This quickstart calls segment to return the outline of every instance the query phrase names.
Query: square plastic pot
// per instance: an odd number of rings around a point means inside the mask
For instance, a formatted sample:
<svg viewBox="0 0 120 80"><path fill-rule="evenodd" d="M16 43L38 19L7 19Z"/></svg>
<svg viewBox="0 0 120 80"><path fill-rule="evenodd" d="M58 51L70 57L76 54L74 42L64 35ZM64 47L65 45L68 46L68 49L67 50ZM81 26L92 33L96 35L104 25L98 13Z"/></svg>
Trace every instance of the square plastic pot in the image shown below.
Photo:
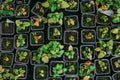
<svg viewBox="0 0 120 80"><path fill-rule="evenodd" d="M23 4L21 5L16 6L15 15L16 18L28 18L30 13L30 6L28 5ZM18 8L22 8L20 7L25 8L27 16L26 14L26 16L22 15L21 16L17 15L18 12L16 11L20 9ZM23 10L22 13L24 13Z"/></svg>
<svg viewBox="0 0 120 80"><path fill-rule="evenodd" d="M98 40L108 40L111 39L110 28L109 26L97 26L97 28L96 28L97 30L96 30L96 33L97 33L97 38ZM100 28L102 28L102 29L104 28L105 29L106 28L106 30L101 30L104 31L103 33L102 32L100 32ZM102 38L102 34L106 34L105 36L106 36L106 37ZM108 28L108 33L104 33L105 31L107 31ZM108 36L108 37L107 37Z"/></svg>
<svg viewBox="0 0 120 80"><path fill-rule="evenodd" d="M33 73L33 78L34 78L34 80L45 80L45 79L48 79L48 74L49 72L48 71L49 70L47 65L36 65L34 66L34 73ZM45 73L39 72L40 70L43 70L46 71ZM42 77L40 74L41 73L45 75L45 77ZM38 71L38 72L37 72ZM38 72L39 72L39 73Z"/></svg>
<svg viewBox="0 0 120 80"><path fill-rule="evenodd" d="M64 19L64 25L65 29L78 29L79 27L79 20L77 15L68 15L70 16L65 16ZM69 25L67 25L69 19L74 20L72 21L76 24L70 26L69 28ZM70 23L69 22L69 24L70 24Z"/></svg>
<svg viewBox="0 0 120 80"><path fill-rule="evenodd" d="M106 72L101 72L100 67L98 63L99 60L97 60L99 59L95 60L95 73L98 75L105 75L110 74L111 70L110 69L110 64L108 60L106 59L102 59L100 60L106 63L107 63L107 68ZM97 71L100 70L99 72Z"/></svg>
<svg viewBox="0 0 120 80"><path fill-rule="evenodd" d="M78 12L79 10L79 0L75 0L73 1L77 2L77 6L76 9L72 9L66 8L65 11L72 12ZM66 0L64 1L69 1L70 0ZM69 2L67 2L67 3L68 3Z"/></svg>
<svg viewBox="0 0 120 80"><path fill-rule="evenodd" d="M46 12L47 11L41 4L41 2L37 2L31 10L32 13L39 17L44 15ZM41 7L44 9L44 13L39 13L39 14L34 11L38 11L39 10L35 10L35 6L37 5L41 5L40 6Z"/></svg>
<svg viewBox="0 0 120 80"><path fill-rule="evenodd" d="M56 26L58 27L48 27L48 40L62 40L62 36L63 32L62 34L63 31L61 26ZM60 33L61 34L57 36L53 36L54 32L54 29L58 29Z"/></svg>
<svg viewBox="0 0 120 80"><path fill-rule="evenodd" d="M20 77L17 79L24 80L27 78L28 72L28 66L25 64L14 64L13 67L13 71L14 73L14 69L18 69L21 68L25 70L25 76L21 78Z"/></svg>
<svg viewBox="0 0 120 80"><path fill-rule="evenodd" d="M120 70L119 63L116 62L119 60L120 60L120 57L112 57L110 60L113 72L114 71L115 72L119 72Z"/></svg>
<svg viewBox="0 0 120 80"><path fill-rule="evenodd" d="M112 76L98 76L97 75L96 80L112 80L111 77Z"/></svg>
<svg viewBox="0 0 120 80"><path fill-rule="evenodd" d="M63 61L51 61L50 64L50 76L53 76L52 68L55 66L57 65L55 64L63 64L63 69L65 66ZM63 73L58 76L59 77L64 76L65 73Z"/></svg>
<svg viewBox="0 0 120 80"><path fill-rule="evenodd" d="M17 49L23 49L28 48L28 35L26 34L22 34L23 36L24 39L25 37L25 42L24 46L20 46L18 48L16 44L16 40L17 40L19 35L22 35L20 34L16 34L14 37L14 48Z"/></svg>
<svg viewBox="0 0 120 80"><path fill-rule="evenodd" d="M90 76L90 79L94 78L95 74L95 69L93 72L92 70L93 76ZM85 63L80 63L79 69L80 71L80 67L83 66L84 66ZM95 66L95 65L96 64L92 63L89 65L85 65L88 66L92 65ZM80 76L79 74L81 73L77 74L79 75L80 78L84 78L86 76ZM88 76L90 75L85 75ZM86 67L86 69L87 69L87 68ZM85 71L86 71L86 70L85 69Z"/></svg>
<svg viewBox="0 0 120 80"><path fill-rule="evenodd" d="M81 24L83 28L95 28L96 26L96 16L94 14L90 14L86 13L84 14L82 14ZM87 23L89 24L86 24Z"/></svg>
<svg viewBox="0 0 120 80"><path fill-rule="evenodd" d="M111 31L111 37L113 40L118 41L120 40L120 35L119 35L120 29L119 29L119 25L116 26L111 26L111 30L110 31ZM116 32L118 33L117 35L119 36L117 39L116 34L114 34L112 32L113 29L115 29L113 32L115 33ZM116 29L119 29L119 30L116 30ZM118 31L118 32L117 31Z"/></svg>
<svg viewBox="0 0 120 80"><path fill-rule="evenodd" d="M77 47L73 47L74 52L75 50L74 58L73 59L69 59L67 56L63 55L63 60L66 61L76 61L77 62L79 58L78 48ZM66 50L67 50L67 49L66 48Z"/></svg>
<svg viewBox="0 0 120 80"><path fill-rule="evenodd" d="M68 75L65 75L64 80L80 80L78 76L76 75L70 75L72 76Z"/></svg>
<svg viewBox="0 0 120 80"><path fill-rule="evenodd" d="M29 25L26 29L25 27L25 30L22 30L18 31L17 28L18 27L16 23L16 32L19 33L29 33L30 31L30 27ZM30 22L30 20L28 19L18 19L22 22Z"/></svg>
<svg viewBox="0 0 120 80"><path fill-rule="evenodd" d="M96 40L96 34L95 30L91 29L83 29L81 32L81 42L85 44L95 44ZM88 34L94 35L93 36L92 40L90 39L85 39L85 36L83 35L90 35ZM92 33L93 34L91 34L91 33Z"/></svg>
<svg viewBox="0 0 120 80"><path fill-rule="evenodd" d="M119 57L120 56L120 52L119 48L120 46L120 42L118 41L114 41L113 47L113 51L111 55L117 57ZM117 50L117 48L118 48L118 49Z"/></svg>
<svg viewBox="0 0 120 80"><path fill-rule="evenodd" d="M0 53L0 65L2 65L4 67L11 67L13 65L14 55L13 53ZM7 59L6 57L7 55ZM5 61L5 65L4 63ZM9 60L9 61L8 62L8 60Z"/></svg>
<svg viewBox="0 0 120 80"><path fill-rule="evenodd" d="M87 58L85 58L82 52L83 49L85 52L85 47L87 47L91 49L91 51L93 51L91 55L92 55L92 61L95 57L95 54L94 47L95 49L94 45L81 45L80 48L80 59L85 60L90 60ZM87 52L86 54L88 55ZM90 56L90 55L89 54L89 56Z"/></svg>
<svg viewBox="0 0 120 80"><path fill-rule="evenodd" d="M119 80L120 78L120 72L117 72L113 74L112 77L113 80Z"/></svg>
<svg viewBox="0 0 120 80"><path fill-rule="evenodd" d="M30 33L30 45L33 46L38 46L43 45L45 41L44 40L44 32L42 31L34 31ZM31 34L35 32L38 38L39 35L42 35L42 39L38 39L38 43L34 43L36 42L33 40L36 40L32 37L33 35Z"/></svg>
<svg viewBox="0 0 120 80"><path fill-rule="evenodd" d="M0 44L1 46L1 51L4 52L13 52L14 48L14 39L11 37L2 37Z"/></svg>
<svg viewBox="0 0 120 80"><path fill-rule="evenodd" d="M18 49L16 52L15 58L15 62L18 63L23 63L28 64L30 55L30 50L26 49ZM19 59L18 52L23 52L27 52L27 54L26 58L21 61ZM20 54L21 53L19 53L19 54Z"/></svg>
<svg viewBox="0 0 120 80"><path fill-rule="evenodd" d="M40 18L42 21L42 18L41 17L33 16L30 18L31 26L31 30L44 30L45 26L43 22L44 21L40 22ZM40 26L39 24L39 26L34 26L31 24L35 24L31 21L35 21L33 20L38 19L39 21Z"/></svg>
<svg viewBox="0 0 120 80"><path fill-rule="evenodd" d="M22 2L21 0L20 1L19 3L19 0L16 0L16 2L17 4L28 4L29 5L31 1L32 0L28 0L26 1L28 2L24 3L24 0L23 3Z"/></svg>
<svg viewBox="0 0 120 80"><path fill-rule="evenodd" d="M95 4L94 6L91 2L90 4L91 1L92 0L82 0L80 3L80 7L81 13L95 13ZM88 4L86 5L91 4L92 5L91 8L89 8L85 5L86 3ZM86 9L88 10L83 11L84 8ZM84 5L86 7L83 8Z"/></svg>
<svg viewBox="0 0 120 80"><path fill-rule="evenodd" d="M78 31L74 30L67 30L65 31L64 32L64 44L69 45L77 45L78 43L78 39L79 39L78 35ZM75 41L70 41L69 38L70 36L71 38L72 39ZM72 36L73 37L71 37L71 36ZM75 39L73 39L73 38L74 38Z"/></svg>
<svg viewBox="0 0 120 80"><path fill-rule="evenodd" d="M99 12L98 10L97 13L96 19L98 24L105 25L109 25L110 23L110 17L104 14ZM104 20L108 18L107 22L105 22L98 19L101 19L100 15L101 16L107 16L102 19Z"/></svg>
<svg viewBox="0 0 120 80"><path fill-rule="evenodd" d="M0 24L0 34L5 35L13 35L15 31L14 28L15 30L15 24L13 23L8 23L9 26L4 26L7 24L4 24L8 22L2 21Z"/></svg>
<svg viewBox="0 0 120 80"><path fill-rule="evenodd" d="M74 75L78 75L78 62L76 61L66 61L65 64L65 68L67 68L67 72L65 72L65 75L70 75L68 76ZM73 68L73 64L75 69L76 70L72 70L70 73L69 69Z"/></svg>

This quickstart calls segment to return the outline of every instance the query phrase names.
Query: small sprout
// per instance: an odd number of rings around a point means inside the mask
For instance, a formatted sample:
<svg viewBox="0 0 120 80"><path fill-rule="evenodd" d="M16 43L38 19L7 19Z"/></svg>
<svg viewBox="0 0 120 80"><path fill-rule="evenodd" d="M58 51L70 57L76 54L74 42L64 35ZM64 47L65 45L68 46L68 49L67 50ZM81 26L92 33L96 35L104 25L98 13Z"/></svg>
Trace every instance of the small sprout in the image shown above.
<svg viewBox="0 0 120 80"><path fill-rule="evenodd" d="M54 79L55 78L64 73L68 70L62 66L64 65L62 64L57 63L52 69L53 75Z"/></svg>
<svg viewBox="0 0 120 80"><path fill-rule="evenodd" d="M120 67L120 60L118 60L114 62L115 67L118 68Z"/></svg>
<svg viewBox="0 0 120 80"><path fill-rule="evenodd" d="M67 48L69 49L63 54L69 58L67 59L73 59L75 54L75 51L74 51L72 46L71 45Z"/></svg>
<svg viewBox="0 0 120 80"><path fill-rule="evenodd" d="M6 46L8 47L12 44L11 43L8 39L6 42Z"/></svg>
<svg viewBox="0 0 120 80"><path fill-rule="evenodd" d="M115 47L115 52L112 53L116 56L120 56L120 45L119 45Z"/></svg>
<svg viewBox="0 0 120 80"><path fill-rule="evenodd" d="M100 34L100 37L103 38L108 38L109 37L109 33L107 32L109 32L109 28L107 27L101 27L103 28L99 28L98 30Z"/></svg>
<svg viewBox="0 0 120 80"><path fill-rule="evenodd" d="M25 77L25 70L21 68L17 69L13 69L15 70L13 71L15 75L15 77L20 78L21 77Z"/></svg>
<svg viewBox="0 0 120 80"><path fill-rule="evenodd" d="M25 59L27 57L28 53L25 51L20 51L22 52L18 52L18 57L19 61L21 61Z"/></svg>
<svg viewBox="0 0 120 80"><path fill-rule="evenodd" d="M36 32L32 32L32 34L36 44L38 44L38 42L42 37L42 35L37 35L37 33Z"/></svg>
<svg viewBox="0 0 120 80"><path fill-rule="evenodd" d="M28 8L25 6L19 6L17 9L17 16L27 16L28 14Z"/></svg>
<svg viewBox="0 0 120 80"><path fill-rule="evenodd" d="M26 21L19 20L16 20L16 23L15 21L17 28L18 31L24 30L30 26L30 22Z"/></svg>
<svg viewBox="0 0 120 80"><path fill-rule="evenodd" d="M48 13L48 16L47 14L48 19L47 20L49 24L58 24L62 25L63 23L62 18L63 20L63 12L58 12L60 13L56 12L54 13Z"/></svg>
<svg viewBox="0 0 120 80"><path fill-rule="evenodd" d="M107 55L111 54L113 49L113 40L109 40L109 41L105 43L104 41L100 40L99 41L100 46L95 48L95 51L98 52L98 58L102 58L106 56Z"/></svg>
<svg viewBox="0 0 120 80"><path fill-rule="evenodd" d="M95 74L94 73L95 66L89 61L85 62L84 64L80 65L79 74L79 76L84 78L84 77L88 76L86 77L91 77Z"/></svg>
<svg viewBox="0 0 120 80"><path fill-rule="evenodd" d="M45 75L45 74L44 70L39 70L39 76L40 74L43 78Z"/></svg>
<svg viewBox="0 0 120 80"><path fill-rule="evenodd" d="M72 9L72 10L77 8L78 3L74 0L68 0L68 5L69 5L68 9Z"/></svg>
<svg viewBox="0 0 120 80"><path fill-rule="evenodd" d="M87 33L89 34L84 35L86 39L90 40L94 38L94 37L93 33L89 32Z"/></svg>
<svg viewBox="0 0 120 80"><path fill-rule="evenodd" d="M99 60L98 62L98 66L99 65L102 72L105 72L103 71L107 70L107 63L106 63L103 61Z"/></svg>
<svg viewBox="0 0 120 80"><path fill-rule="evenodd" d="M120 39L120 26L116 27L118 28L113 28L111 31L113 38L118 39Z"/></svg>
<svg viewBox="0 0 120 80"><path fill-rule="evenodd" d="M4 59L7 63L9 60L10 60L8 56L5 56Z"/></svg>
<svg viewBox="0 0 120 80"><path fill-rule="evenodd" d="M68 39L70 39L68 40L74 42L75 41L75 37L71 35L71 37L70 35Z"/></svg>
<svg viewBox="0 0 120 80"><path fill-rule="evenodd" d="M26 44L25 39L21 33L20 35L18 35L16 42L16 46L18 47L22 47Z"/></svg>
<svg viewBox="0 0 120 80"><path fill-rule="evenodd" d="M31 25L37 27L39 27L42 23L43 21L41 17L39 18L32 18L31 21Z"/></svg>
<svg viewBox="0 0 120 80"><path fill-rule="evenodd" d="M61 34L61 33L58 28L55 28L53 29L54 33L53 31L53 36L60 36Z"/></svg>
<svg viewBox="0 0 120 80"><path fill-rule="evenodd" d="M82 53L84 57L90 60L92 60L92 56L93 52L90 47L87 47L86 45L85 50L82 50Z"/></svg>

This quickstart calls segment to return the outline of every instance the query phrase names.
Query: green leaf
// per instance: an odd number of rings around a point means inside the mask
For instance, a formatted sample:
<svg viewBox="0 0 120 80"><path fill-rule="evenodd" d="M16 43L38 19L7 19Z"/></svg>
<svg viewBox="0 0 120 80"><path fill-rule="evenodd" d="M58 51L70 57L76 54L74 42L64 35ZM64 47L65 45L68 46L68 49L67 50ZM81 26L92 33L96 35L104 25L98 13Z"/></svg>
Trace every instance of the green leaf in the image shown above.
<svg viewBox="0 0 120 80"><path fill-rule="evenodd" d="M104 51L100 51L100 53L98 53L98 58L102 58L105 57L106 53Z"/></svg>
<svg viewBox="0 0 120 80"><path fill-rule="evenodd" d="M47 1L43 3L42 2L42 6L46 8L48 8L50 5L48 1Z"/></svg>
<svg viewBox="0 0 120 80"><path fill-rule="evenodd" d="M23 25L27 27L30 26L30 22L23 22Z"/></svg>
<svg viewBox="0 0 120 80"><path fill-rule="evenodd" d="M54 12L57 8L56 4L51 4L51 12Z"/></svg>
<svg viewBox="0 0 120 80"><path fill-rule="evenodd" d="M66 1L62 1L60 4L62 9L63 8L64 10L64 8L68 8L69 6L69 5Z"/></svg>

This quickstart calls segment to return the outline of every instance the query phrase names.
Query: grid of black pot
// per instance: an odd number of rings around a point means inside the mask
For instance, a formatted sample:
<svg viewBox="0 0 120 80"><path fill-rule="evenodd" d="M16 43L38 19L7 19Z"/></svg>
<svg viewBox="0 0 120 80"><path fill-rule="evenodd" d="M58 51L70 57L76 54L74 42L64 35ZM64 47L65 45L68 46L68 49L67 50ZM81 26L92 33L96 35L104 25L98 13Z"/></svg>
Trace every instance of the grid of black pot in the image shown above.
<svg viewBox="0 0 120 80"><path fill-rule="evenodd" d="M79 32L79 38L78 45L73 46L75 47L78 47L78 52L81 52L79 50L81 45L83 45L83 43L81 43L81 30L86 29L88 28L83 28L81 24L81 20L82 14L80 10L80 4L79 7L79 11L77 12L68 12L64 10L60 10L64 12L64 16L73 15L77 15L79 19L79 28L78 29L74 29ZM28 64L27 63L28 67L28 72L27 79L25 80L33 80L33 70L34 68L32 67L35 67L30 64L30 60ZM46 44L51 40L48 40L47 36L47 32L48 26L46 23L45 28L45 29L41 31L44 31L44 36L45 34L44 38L45 36L44 42L45 40L44 44ZM36 3L36 2L40 1L38 2L42 2L45 0L31 0L30 5L29 3L30 9L31 10ZM34 50L38 50L36 49L40 46L33 47L35 46L30 46L30 45L29 43L28 48L29 50L33 51ZM14 21L17 19L23 19L23 18L9 17L8 18L9 19L11 20ZM3 37L14 37L15 34L17 34L15 31L14 35L8 36L7 35L5 36L1 35L1 39ZM106 76L112 76L114 73L110 64L111 73ZM31 12L30 10L30 14L28 18L24 18L25 19L30 19L30 17L35 16L35 15L31 13ZM80 57L78 61L80 63L78 64L85 62L85 60L80 60ZM7 19L7 17L5 18L3 17L0 21L1 23L1 21L5 21ZM55 61L64 60L62 58L60 59L54 59L54 61L57 60ZM92 44L90 45L95 45L95 43L99 41L98 40L96 37L96 42L95 42ZM66 30L63 24L62 27L63 31L65 31ZM63 37L62 35L62 40L58 41L61 42L63 44L64 44L63 41ZM108 59L110 62L110 60L112 56L109 57L105 59ZM95 13L92 14L96 14L97 10L95 8ZM15 4L14 2L15 8L17 6L16 2ZM16 50L14 50L13 52L15 55L16 51ZM94 28L90 28L93 29L96 31L96 27ZM100 26L100 25L96 23L96 26ZM95 59L91 61L94 63L94 60L98 58L95 58ZM53 60L52 58L49 62L53 61ZM27 33L28 37L30 33ZM96 74L94 78L95 80L96 78ZM107 26L111 26L111 24L110 24ZM49 67L50 63L48 63L48 65ZM47 11L48 14L50 11ZM64 76L63 75L63 80L64 80ZM15 63L14 61L13 65ZM46 13L45 16L47 15ZM30 31L32 31L31 29Z"/></svg>

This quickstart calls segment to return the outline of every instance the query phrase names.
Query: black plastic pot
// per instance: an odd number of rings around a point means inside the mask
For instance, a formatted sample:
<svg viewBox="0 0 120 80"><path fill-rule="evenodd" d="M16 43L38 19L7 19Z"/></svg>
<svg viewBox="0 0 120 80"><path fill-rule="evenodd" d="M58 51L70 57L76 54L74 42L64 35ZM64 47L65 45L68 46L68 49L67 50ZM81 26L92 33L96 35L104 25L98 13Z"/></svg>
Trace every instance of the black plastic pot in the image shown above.
<svg viewBox="0 0 120 80"><path fill-rule="evenodd" d="M49 77L48 80L62 80L62 78L60 77L55 78Z"/></svg>
<svg viewBox="0 0 120 80"><path fill-rule="evenodd" d="M6 6L11 7L11 11L9 7L9 10L5 10L3 9L5 11L1 12L5 14L1 14L0 17L3 18L10 18L15 16L15 5L12 3L8 3L6 4L5 2L5 5L8 5ZM2 5L4 6L2 2L1 4L0 7L1 9ZM13 14L12 15L12 13L13 13Z"/></svg>
<svg viewBox="0 0 120 80"><path fill-rule="evenodd" d="M93 14L86 14L88 13L82 15L81 24L83 28L92 28L96 27L96 16Z"/></svg>
<svg viewBox="0 0 120 80"><path fill-rule="evenodd" d="M14 45L15 49L21 49L29 47L28 46L28 35L26 34L18 34L14 36L14 43L15 41ZM22 46L17 46L17 45L18 36L22 35L25 40L24 39L25 44Z"/></svg>
<svg viewBox="0 0 120 80"><path fill-rule="evenodd" d="M111 33L111 38L114 40L119 41L120 39L119 31L120 32L119 26L111 26L111 31L110 29ZM115 33L116 31L117 34L113 34L112 32L114 32ZM117 37L118 35L118 39ZM117 29L119 30L116 30ZM113 30L114 31L112 31L112 30ZM117 32L117 31L118 31L119 32Z"/></svg>
<svg viewBox="0 0 120 80"><path fill-rule="evenodd" d="M119 80L120 78L120 72L117 72L113 74L112 77L113 80Z"/></svg>
<svg viewBox="0 0 120 80"><path fill-rule="evenodd" d="M14 39L10 37L2 37L1 44L1 51L4 52L12 52L14 49Z"/></svg>
<svg viewBox="0 0 120 80"><path fill-rule="evenodd" d="M25 27L24 31L23 29L19 31L17 24L16 25L16 32L19 33L29 33L30 31L30 26L26 27ZM28 19L20 19L20 22L28 22L29 24L30 20ZM20 24L22 25L24 24ZM21 27L22 27L23 26L21 26Z"/></svg>
<svg viewBox="0 0 120 80"><path fill-rule="evenodd" d="M15 31L14 28L15 28L15 24L13 23L9 23L4 21L0 23L0 34L5 35L13 35Z"/></svg>
<svg viewBox="0 0 120 80"><path fill-rule="evenodd" d="M113 71L115 72L119 72L120 70L120 65L118 64L120 64L119 60L120 62L120 57L112 57L110 60L112 67Z"/></svg>
<svg viewBox="0 0 120 80"><path fill-rule="evenodd" d="M100 47L100 43L98 42L96 42L95 45L95 47ZM109 55L111 55L113 51L111 51L111 54L107 54L103 57L106 58L111 56ZM98 57L99 53L100 52L95 51L96 56ZM106 49L104 48L105 53L106 51ZM107 42L106 39L105 42Z"/></svg>
<svg viewBox="0 0 120 80"><path fill-rule="evenodd" d="M18 63L23 63L28 64L29 60L30 50L26 49L19 49L16 51L15 62ZM19 54L23 54L21 56L26 57L21 59L19 55ZM26 54L22 52L26 52L28 54L25 56L23 55Z"/></svg>
<svg viewBox="0 0 120 80"><path fill-rule="evenodd" d="M116 57L120 56L120 48L119 50L120 46L120 42L116 41L118 42L114 42L113 47L113 51L111 55Z"/></svg>
<svg viewBox="0 0 120 80"><path fill-rule="evenodd" d="M79 40L78 36L78 32L74 30L66 30L64 33L64 44L69 45L77 45L78 43L78 38Z"/></svg>
<svg viewBox="0 0 120 80"><path fill-rule="evenodd" d="M91 2L90 4L90 0L82 0L84 1L80 2L80 7L81 13L95 13L95 7Z"/></svg>
<svg viewBox="0 0 120 80"><path fill-rule="evenodd" d="M4 67L11 67L13 64L14 54L12 53L1 53L0 58L0 65L2 65Z"/></svg>
<svg viewBox="0 0 120 80"><path fill-rule="evenodd" d="M78 63L74 61L75 62L71 61L73 62L69 61L66 61L68 62L65 62L65 68L67 68L67 72L65 72L65 75L77 75L78 73Z"/></svg>
<svg viewBox="0 0 120 80"><path fill-rule="evenodd" d="M17 17L17 18L28 18L29 17L29 13L30 13L30 6L24 4L16 6L16 12L15 12L15 17ZM26 13L23 11L23 9L21 9L22 11L19 12L20 9L19 8L24 8L26 10ZM20 14L20 12L23 14ZM19 14L18 13L19 13ZM26 14L26 15L25 15Z"/></svg>
<svg viewBox="0 0 120 80"><path fill-rule="evenodd" d="M20 69L21 67L24 71L25 69L25 72L24 77L18 77L18 79L23 80L25 80L27 78L28 72L28 66L25 64L14 64L13 67L13 72L15 75L14 70L16 69ZM18 76L17 74L16 76Z"/></svg>
<svg viewBox="0 0 120 80"><path fill-rule="evenodd" d="M79 10L79 0L75 0L73 1L77 2L77 6L73 9L70 9L70 7L66 8L65 11L72 12L78 12ZM65 0L68 4L70 4L70 0ZM74 0L71 0L72 1ZM72 5L71 4L71 6L72 6Z"/></svg>
<svg viewBox="0 0 120 80"><path fill-rule="evenodd" d="M64 27L67 29L78 29L79 27L79 23L78 16L76 15L68 15L70 16L65 16L64 19ZM73 21L74 24L72 24ZM70 22L71 22L71 23L70 24ZM68 25L69 24L71 25Z"/></svg>
<svg viewBox="0 0 120 80"><path fill-rule="evenodd" d="M83 60L91 60L87 57L86 59L83 52L84 51L86 51L86 46L88 49L89 47L92 52L91 57L92 61L95 57L94 45L81 45L80 48L80 58ZM86 52L86 55L89 56L91 56L87 54L91 52Z"/></svg>
<svg viewBox="0 0 120 80"><path fill-rule="evenodd" d="M64 67L64 62L62 61L51 61L50 64L50 76L53 76L53 70L52 72L53 68L54 67L58 64L63 64L63 69ZM64 73L63 73L58 76L59 77L60 77L64 75Z"/></svg>
<svg viewBox="0 0 120 80"><path fill-rule="evenodd" d="M109 25L110 23L110 17L102 13L101 14L98 10L97 14L96 19L97 17L97 23L100 24L105 25ZM107 19L106 20L106 21L103 20ZM102 19L101 17L102 15Z"/></svg>
<svg viewBox="0 0 120 80"><path fill-rule="evenodd" d="M85 66L95 66L94 63L89 64L89 61L88 62L86 61L85 63L82 63L79 65L79 72L80 72L81 69L82 69L81 67L84 67L84 71L83 71L83 74L81 76L80 73L79 73L79 77L82 79L86 76L90 76L90 80L94 78L95 75L95 70L89 72L88 68L85 68ZM88 72L87 75L85 75L86 72ZM91 74L88 74L89 73L91 72ZM89 65L87 65L87 64L89 64ZM86 63L88 63L86 64ZM84 74L84 75L83 75Z"/></svg>
<svg viewBox="0 0 120 80"><path fill-rule="evenodd" d="M31 30L44 30L45 26L41 17L33 16L32 16L30 20L31 24ZM39 25L37 22L35 21L39 21Z"/></svg>
<svg viewBox="0 0 120 80"><path fill-rule="evenodd" d="M69 59L67 56L63 55L63 60L66 61L78 61L79 57L78 49L79 48L75 47L73 49L75 52L73 59ZM66 50L67 50L67 49L66 48Z"/></svg>
<svg viewBox="0 0 120 80"><path fill-rule="evenodd" d="M95 30L91 29L83 29L81 32L81 42L87 44L85 43L95 44L96 40L96 34ZM89 39L86 39L87 38Z"/></svg>
<svg viewBox="0 0 120 80"><path fill-rule="evenodd" d="M96 80L112 80L110 76L98 76L97 75Z"/></svg>
<svg viewBox="0 0 120 80"><path fill-rule="evenodd" d="M48 40L61 40L62 38L62 33L63 35L62 31L62 27L60 26L56 27L48 27ZM60 35L58 35L58 33L59 31ZM56 32L57 30L58 32Z"/></svg>
<svg viewBox="0 0 120 80"><path fill-rule="evenodd" d="M37 65L35 66L34 67L34 75L33 73L34 80L41 80L48 79L48 69L49 71L48 66L44 65Z"/></svg>
<svg viewBox="0 0 120 80"><path fill-rule="evenodd" d="M110 69L110 64L108 60L106 59L101 59L100 61L106 62L104 63L108 66L106 66L107 69L103 71L102 71L99 64L98 63L99 60L95 60L95 73L98 75L103 75L110 74L111 70Z"/></svg>
<svg viewBox="0 0 120 80"><path fill-rule="evenodd" d="M34 6L31 11L32 13L39 17L39 16L43 16L45 14L46 10L41 4L41 2L37 2ZM43 9L42 10L44 10L44 13L40 12L38 12L36 11L41 11L39 10L41 9L36 9L36 5L40 5L38 6Z"/></svg>
<svg viewBox="0 0 120 80"><path fill-rule="evenodd" d="M111 39L110 28L109 26L97 26L97 31L96 29L97 34L97 38L99 41L99 39L103 40L107 40ZM108 31L107 33L105 32ZM103 31L103 32L102 33L102 31ZM104 36L104 37L103 38L103 36Z"/></svg>
<svg viewBox="0 0 120 80"><path fill-rule="evenodd" d="M30 35L30 45L33 46L38 46L44 44L44 32L42 31L33 31L35 32L31 32ZM34 37L34 35L35 35L35 36ZM35 39L36 39L36 40L35 41ZM37 39L38 39L38 40L37 41Z"/></svg>
<svg viewBox="0 0 120 80"><path fill-rule="evenodd" d="M72 76L66 75L64 79L65 80L80 80L78 76L76 75L70 75Z"/></svg>
<svg viewBox="0 0 120 80"><path fill-rule="evenodd" d="M24 0L26 1L22 0L16 0L16 3L19 4L30 4L30 1L32 0Z"/></svg>

